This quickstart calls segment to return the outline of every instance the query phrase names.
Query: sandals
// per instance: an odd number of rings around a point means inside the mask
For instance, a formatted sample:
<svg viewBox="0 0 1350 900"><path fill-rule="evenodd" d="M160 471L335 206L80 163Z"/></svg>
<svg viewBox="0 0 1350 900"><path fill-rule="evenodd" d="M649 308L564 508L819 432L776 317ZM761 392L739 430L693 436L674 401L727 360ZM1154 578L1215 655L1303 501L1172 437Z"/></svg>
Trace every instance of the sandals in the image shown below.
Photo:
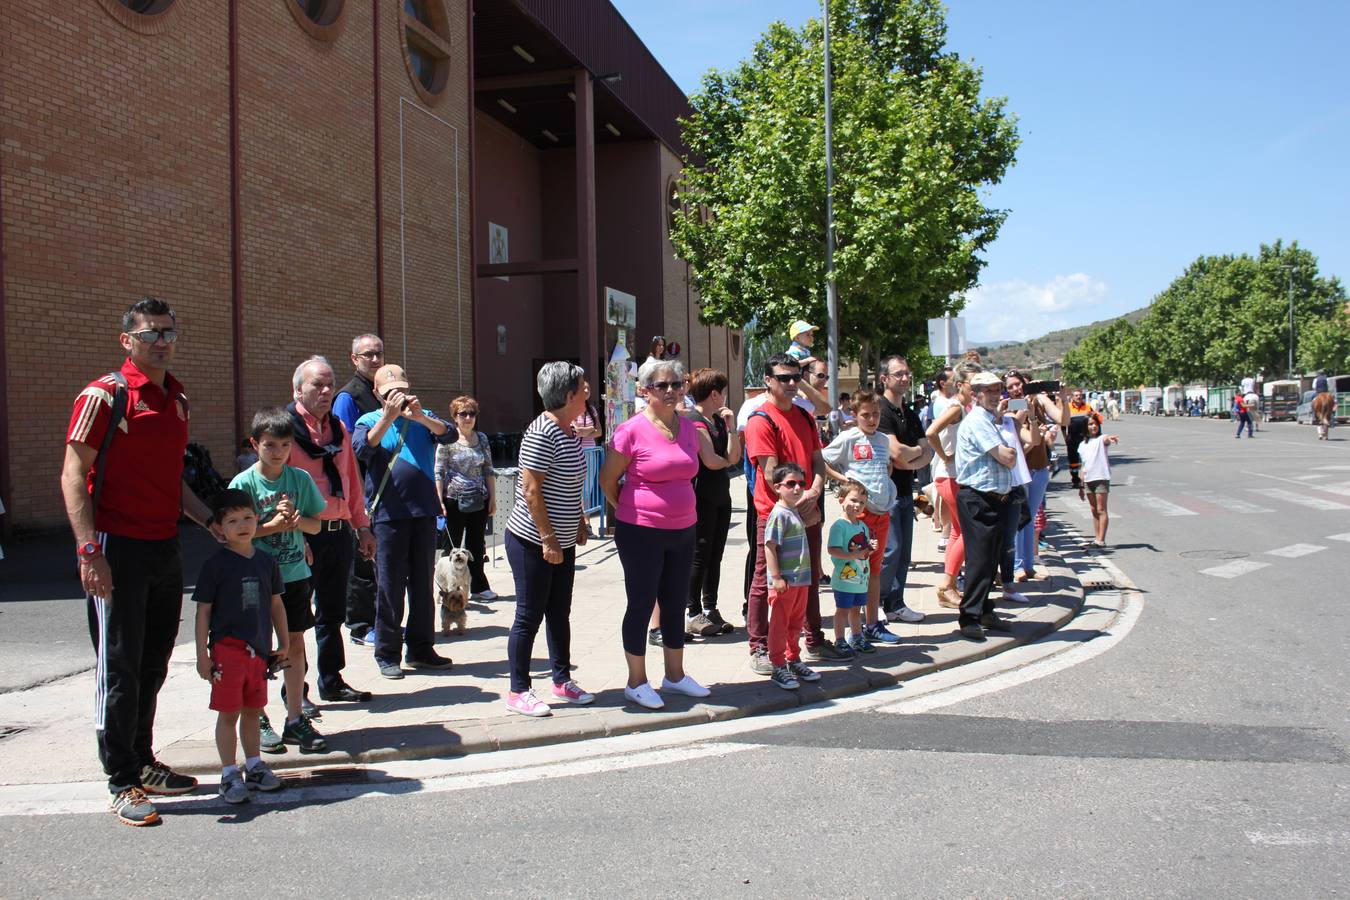
<svg viewBox="0 0 1350 900"><path fill-rule="evenodd" d="M947 587L938 587L937 592L939 605L946 608L956 609L960 608L962 599L961 595L955 588Z"/></svg>

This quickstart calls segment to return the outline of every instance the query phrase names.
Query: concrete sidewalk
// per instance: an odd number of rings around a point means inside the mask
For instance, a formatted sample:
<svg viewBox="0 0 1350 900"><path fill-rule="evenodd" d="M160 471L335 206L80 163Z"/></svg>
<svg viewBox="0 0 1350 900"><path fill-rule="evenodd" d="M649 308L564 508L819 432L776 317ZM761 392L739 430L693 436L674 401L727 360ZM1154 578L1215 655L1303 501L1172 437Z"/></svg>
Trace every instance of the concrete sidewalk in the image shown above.
<svg viewBox="0 0 1350 900"><path fill-rule="evenodd" d="M377 696L370 704L326 704L316 725L329 742L328 754L300 755L295 747L263 758L276 769L447 756L572 741L749 716L862 692L985 657L1041 637L1068 622L1082 605L1083 587L1052 550L1038 567L1047 577L1022 586L1033 601L1030 605L1002 604L1000 610L1015 621L1010 636L992 635L981 645L957 636L954 611L938 607L934 588L942 568L930 519L920 517L915 526L914 560L906 596L910 605L928 615L922 624L891 626L904 641L853 663L812 663L824 676L820 682L789 693L750 671L744 628L728 636L688 644L685 657L686 670L713 691L705 701L667 695L663 711L646 711L627 703L621 691L627 678L619 631L625 604L622 570L612 540L593 541L578 554L572 625L572 654L577 681L598 698L590 708L555 705L553 717L533 720L506 712L506 639L514 616L513 583L500 544L486 571L499 600L470 604L467 633L461 637L438 637L438 651L455 659L448 672L407 671L403 681L381 679L369 649L347 643L346 681ZM92 672L87 672L0 696L0 785L31 785L103 780L95 752ZM195 652L190 642L177 646L158 705L155 746L161 759L182 771L208 775L219 768L213 739L215 715L207 708L209 689L195 672ZM720 611L740 627L745 543L743 497L739 497L723 566ZM547 698L549 685L546 642L541 628L532 668L538 693ZM650 679L659 684L663 668L658 648L647 654ZM277 681L268 712L278 726L284 717ZM821 591L826 634L830 634L833 599L827 587ZM194 609L185 601L183 629L191 629ZM826 522L839 515L832 500Z"/></svg>

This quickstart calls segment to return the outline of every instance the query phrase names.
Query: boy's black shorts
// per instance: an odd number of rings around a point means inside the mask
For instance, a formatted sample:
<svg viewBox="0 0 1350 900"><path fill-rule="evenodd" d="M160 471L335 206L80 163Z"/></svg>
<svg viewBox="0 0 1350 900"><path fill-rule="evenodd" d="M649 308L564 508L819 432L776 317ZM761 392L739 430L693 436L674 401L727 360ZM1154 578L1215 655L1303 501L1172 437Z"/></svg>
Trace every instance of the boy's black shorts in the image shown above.
<svg viewBox="0 0 1350 900"><path fill-rule="evenodd" d="M286 583L282 598L287 618L288 632L293 633L301 632L312 628L315 622L311 600L312 592L310 579L305 579Z"/></svg>

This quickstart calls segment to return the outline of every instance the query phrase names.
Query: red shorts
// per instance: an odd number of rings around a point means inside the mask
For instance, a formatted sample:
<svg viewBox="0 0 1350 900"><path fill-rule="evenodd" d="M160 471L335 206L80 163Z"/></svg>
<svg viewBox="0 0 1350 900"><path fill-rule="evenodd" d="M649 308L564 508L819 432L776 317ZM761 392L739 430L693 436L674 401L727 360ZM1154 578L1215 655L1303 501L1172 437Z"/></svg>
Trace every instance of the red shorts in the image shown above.
<svg viewBox="0 0 1350 900"><path fill-rule="evenodd" d="M220 639L211 649L211 658L219 674L219 679L212 682L211 698L209 708L218 712L233 713L245 708L260 709L266 707L268 694L266 676L267 658L256 654L245 641L233 637Z"/></svg>
<svg viewBox="0 0 1350 900"><path fill-rule="evenodd" d="M864 509L860 519L867 527L871 536L876 541L876 548L868 558L869 566L869 577L880 577L884 555L889 533L890 517L887 513L876 514Z"/></svg>

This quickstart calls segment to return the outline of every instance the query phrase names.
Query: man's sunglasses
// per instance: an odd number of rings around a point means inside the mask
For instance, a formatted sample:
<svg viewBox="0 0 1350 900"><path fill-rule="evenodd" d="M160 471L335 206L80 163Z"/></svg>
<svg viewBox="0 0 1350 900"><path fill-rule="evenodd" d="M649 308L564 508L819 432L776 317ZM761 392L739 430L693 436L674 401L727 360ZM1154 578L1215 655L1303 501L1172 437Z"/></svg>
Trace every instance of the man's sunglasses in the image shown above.
<svg viewBox="0 0 1350 900"><path fill-rule="evenodd" d="M780 374L774 374L770 376L782 384L787 384L799 382L803 379L801 373L782 373Z"/></svg>
<svg viewBox="0 0 1350 900"><path fill-rule="evenodd" d="M140 342L147 344L153 344L162 338L165 344L171 344L177 341L178 335L177 329L172 328L166 329L150 329L133 332L128 332L128 334Z"/></svg>
<svg viewBox="0 0 1350 900"><path fill-rule="evenodd" d="M684 381L664 381L660 382L654 382L647 385L648 390L653 390L657 392L662 392L678 390L684 387Z"/></svg>
<svg viewBox="0 0 1350 900"><path fill-rule="evenodd" d="M791 488L805 487L805 483L803 481L795 479L786 479L783 481L778 483L780 487Z"/></svg>

